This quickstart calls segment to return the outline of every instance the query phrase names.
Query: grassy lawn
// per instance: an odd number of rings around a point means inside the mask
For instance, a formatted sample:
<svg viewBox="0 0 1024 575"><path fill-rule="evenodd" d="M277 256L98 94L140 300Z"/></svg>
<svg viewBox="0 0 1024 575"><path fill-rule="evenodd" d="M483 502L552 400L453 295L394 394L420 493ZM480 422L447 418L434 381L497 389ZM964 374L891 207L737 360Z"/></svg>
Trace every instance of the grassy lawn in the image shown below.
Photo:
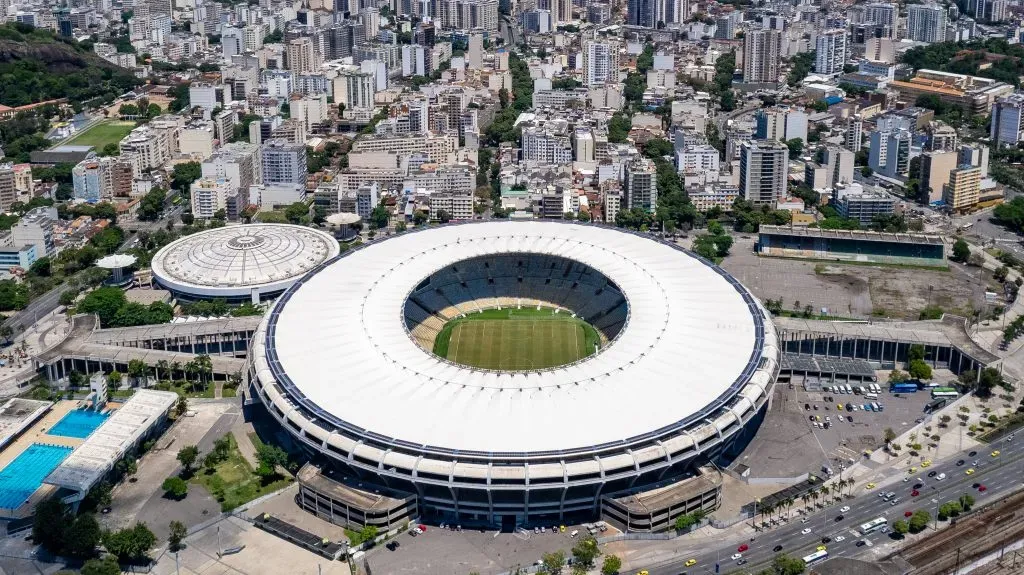
<svg viewBox="0 0 1024 575"><path fill-rule="evenodd" d="M237 397L236 389L232 388L224 388L222 391L222 398L232 398Z"/></svg>
<svg viewBox="0 0 1024 575"><path fill-rule="evenodd" d="M468 315L448 323L442 330L435 342L434 353L457 363L488 369L519 370L542 369L570 363L593 354L599 338L595 328L565 312L556 314L550 309L525 308L521 309L494 309Z"/></svg>
<svg viewBox="0 0 1024 575"><path fill-rule="evenodd" d="M265 484L254 472L249 463L242 457L233 434L227 434L231 442L231 448L227 459L216 466L212 472L205 469L198 470L189 482L200 485L220 502L222 511L228 511L264 495L278 490L288 485L293 479L285 477Z"/></svg>
<svg viewBox="0 0 1024 575"><path fill-rule="evenodd" d="M102 151L103 147L110 143L117 143L135 127L135 122L124 122L112 120L104 120L83 132L73 137L67 144L70 145L89 145L94 146L98 151Z"/></svg>

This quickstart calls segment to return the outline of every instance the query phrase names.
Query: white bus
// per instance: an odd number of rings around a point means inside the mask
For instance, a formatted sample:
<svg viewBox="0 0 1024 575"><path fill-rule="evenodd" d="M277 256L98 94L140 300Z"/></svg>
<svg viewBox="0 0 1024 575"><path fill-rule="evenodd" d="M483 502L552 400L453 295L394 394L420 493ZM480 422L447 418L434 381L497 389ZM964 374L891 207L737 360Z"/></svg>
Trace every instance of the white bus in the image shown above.
<svg viewBox="0 0 1024 575"><path fill-rule="evenodd" d="M882 528L886 525L887 521L885 517L880 517L859 526L858 530L862 536Z"/></svg>
<svg viewBox="0 0 1024 575"><path fill-rule="evenodd" d="M802 558L803 562L808 566L824 561L828 559L828 553L825 549L821 551L818 551Z"/></svg>
<svg viewBox="0 0 1024 575"><path fill-rule="evenodd" d="M869 393L866 393L864 397L866 398L864 399L871 401L875 401L878 399L878 395L873 392Z"/></svg>

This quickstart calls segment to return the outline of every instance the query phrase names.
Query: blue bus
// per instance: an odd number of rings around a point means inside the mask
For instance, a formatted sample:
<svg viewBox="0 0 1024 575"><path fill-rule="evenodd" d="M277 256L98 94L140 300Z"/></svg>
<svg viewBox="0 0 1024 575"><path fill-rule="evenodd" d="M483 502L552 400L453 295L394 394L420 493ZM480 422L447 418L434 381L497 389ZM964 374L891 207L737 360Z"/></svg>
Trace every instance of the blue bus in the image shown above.
<svg viewBox="0 0 1024 575"><path fill-rule="evenodd" d="M896 383L890 385L890 393L915 393L918 391L918 387L916 383Z"/></svg>

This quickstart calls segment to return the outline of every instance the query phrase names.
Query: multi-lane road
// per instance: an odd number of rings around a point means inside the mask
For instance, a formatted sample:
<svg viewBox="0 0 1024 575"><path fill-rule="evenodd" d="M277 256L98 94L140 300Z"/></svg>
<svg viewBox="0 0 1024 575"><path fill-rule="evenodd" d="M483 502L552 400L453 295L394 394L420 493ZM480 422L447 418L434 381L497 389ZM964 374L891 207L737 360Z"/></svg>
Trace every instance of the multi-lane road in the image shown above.
<svg viewBox="0 0 1024 575"><path fill-rule="evenodd" d="M1012 441L1000 441L988 446L978 447L973 457L968 450L949 460L934 463L928 468L917 468L915 475L906 474L881 481L872 491L859 487L857 496L805 515L806 523L801 519L794 519L783 525L760 533L753 539L735 539L717 548L706 545L706 541L694 540L693 551L668 563L647 567L652 575L667 575L716 573L715 566L719 565L719 573L755 573L779 553L802 557L814 552L826 536L832 539L826 546L830 556L852 556L873 550L866 546L856 547L858 539L867 539L874 546L887 544L898 545L903 544L887 534L876 532L861 538L856 532L858 526L878 517L885 517L890 524L903 518L906 511L927 510L933 519L929 529L934 527L938 506L968 493L976 499L975 508L1022 487L1024 479L1024 435ZM747 563L740 565L731 558L744 543L750 547L742 554ZM894 491L900 501L894 506L883 500L879 494ZM922 484L916 497L910 495L919 477ZM982 492L972 486L976 483L986 486L986 491ZM697 564L687 567L684 562L694 558ZM937 481L935 477L944 472L946 480ZM990 455L997 448L1001 453L997 458ZM845 506L851 509L841 514L840 509ZM835 542L837 536L845 537L843 541ZM811 532L805 535L801 531L810 528ZM973 474L967 475L966 470L975 469ZM793 507L803 507L799 501Z"/></svg>

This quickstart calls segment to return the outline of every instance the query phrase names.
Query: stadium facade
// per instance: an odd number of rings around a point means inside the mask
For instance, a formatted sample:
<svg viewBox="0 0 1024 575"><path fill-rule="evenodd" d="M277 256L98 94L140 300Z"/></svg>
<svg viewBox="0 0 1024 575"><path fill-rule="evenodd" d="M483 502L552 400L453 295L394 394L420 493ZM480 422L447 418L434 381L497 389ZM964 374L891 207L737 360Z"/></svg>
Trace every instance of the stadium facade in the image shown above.
<svg viewBox="0 0 1024 575"><path fill-rule="evenodd" d="M463 524L538 525L605 517L631 528L656 531L682 513L715 505L720 484L706 479L699 466L736 453L750 440L766 411L780 366L777 336L770 316L746 289L720 268L672 244L603 226L531 221L471 223L425 228L351 250L313 270L284 293L255 333L250 353L248 401L259 401L334 482L331 490L320 481L303 484L302 506L331 520L347 524L352 513L334 513L368 501L395 500L397 513ZM542 370L508 371L468 368L431 354L431 341L447 321L483 308L549 306L584 319L603 334L600 351L572 364ZM665 501L667 506L637 526L618 520L612 508L626 509L640 501ZM358 517L381 517L380 509L365 508Z"/></svg>
<svg viewBox="0 0 1024 575"><path fill-rule="evenodd" d="M764 256L847 262L944 268L948 265L945 253L945 244L940 236L917 233L894 233L857 230L835 230L788 226L776 226L766 225L759 228L758 254Z"/></svg>

